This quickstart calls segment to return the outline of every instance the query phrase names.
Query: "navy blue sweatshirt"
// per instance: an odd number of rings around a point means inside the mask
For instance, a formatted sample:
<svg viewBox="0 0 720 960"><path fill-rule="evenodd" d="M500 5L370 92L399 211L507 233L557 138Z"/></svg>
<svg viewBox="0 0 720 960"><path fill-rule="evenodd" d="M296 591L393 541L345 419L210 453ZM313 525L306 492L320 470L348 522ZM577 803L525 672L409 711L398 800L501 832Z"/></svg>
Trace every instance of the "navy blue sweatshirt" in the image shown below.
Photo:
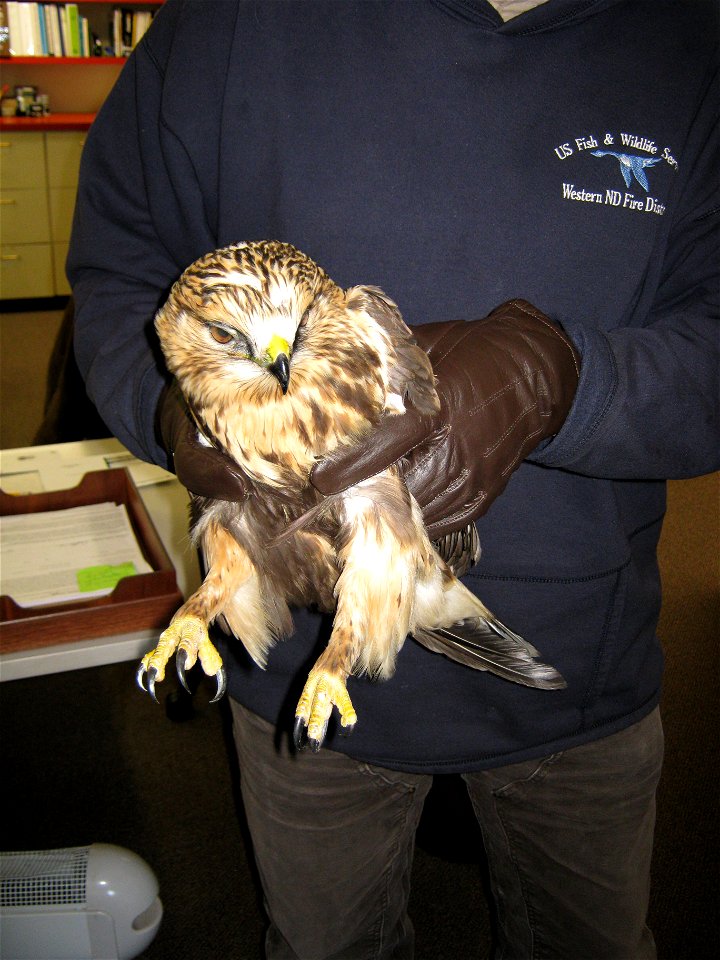
<svg viewBox="0 0 720 960"><path fill-rule="evenodd" d="M552 0L505 24L485 0L418 2L200 2L169 0L125 68L90 132L84 154L69 265L77 311L76 351L91 397L116 435L141 457L167 464L154 433L154 408L166 377L152 331L153 313L182 269L201 254L230 242L266 238L290 241L319 262L340 285L378 284L398 303L408 324L483 316L507 298L525 297L562 324L582 354L582 375L574 406L561 432L525 462L479 524L484 556L466 582L501 619L536 645L568 681L566 691L536 691L458 666L407 640L390 682L348 681L360 721L351 739L330 738L330 747L390 767L431 772L475 769L539 756L612 733L647 714L659 700L663 657L655 632L661 599L655 551L665 508L665 479L698 475L718 468L718 146L717 5L713 3ZM328 631L319 617L298 611L295 636L273 648L265 673L252 664L237 641L224 649L231 694L261 715L290 727L298 693Z"/></svg>

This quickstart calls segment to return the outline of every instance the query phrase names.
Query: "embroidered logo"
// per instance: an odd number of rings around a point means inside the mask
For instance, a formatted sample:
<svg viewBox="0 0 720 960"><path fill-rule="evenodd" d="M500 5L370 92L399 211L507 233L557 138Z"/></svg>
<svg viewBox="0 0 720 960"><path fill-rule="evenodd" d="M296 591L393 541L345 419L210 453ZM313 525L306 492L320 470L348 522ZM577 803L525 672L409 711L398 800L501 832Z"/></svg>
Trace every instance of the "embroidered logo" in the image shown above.
<svg viewBox="0 0 720 960"><path fill-rule="evenodd" d="M631 187L633 177L643 188L647 193L650 188L645 168L655 165L660 162L660 158L648 158L605 150L594 150L591 155L596 157L609 156L615 157L619 162L621 172L627 187Z"/></svg>
<svg viewBox="0 0 720 960"><path fill-rule="evenodd" d="M554 151L559 160L566 161L573 156L583 154L597 158L611 157L615 159L617 166L604 162L608 175L612 169L619 170L626 188L624 193L614 187L605 175L600 174L600 166L597 171L584 168L577 173L597 180L602 175L604 184L597 183L590 188L586 185L579 186L566 180L562 185L562 199L601 204L638 212L651 213L662 216L665 212L665 203L650 194L651 180L655 180L653 168L664 162L676 171L678 164L669 147L659 148L653 140L636 134L607 132L603 140L603 147L616 147L621 149L600 149L598 141L593 134L581 136L555 147ZM647 196L637 197L631 191L641 187Z"/></svg>

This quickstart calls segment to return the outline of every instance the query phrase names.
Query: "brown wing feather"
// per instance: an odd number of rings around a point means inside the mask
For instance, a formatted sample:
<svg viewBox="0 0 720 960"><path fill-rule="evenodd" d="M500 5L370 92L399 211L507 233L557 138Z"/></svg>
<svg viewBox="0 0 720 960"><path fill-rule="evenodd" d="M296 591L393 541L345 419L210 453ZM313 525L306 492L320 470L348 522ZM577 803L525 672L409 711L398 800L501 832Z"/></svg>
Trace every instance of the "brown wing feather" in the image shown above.
<svg viewBox="0 0 720 960"><path fill-rule="evenodd" d="M349 309L362 309L373 319L386 334L394 351L394 361L388 366L389 390L410 401L420 413L433 415L440 409L432 368L427 354L417 344L410 330L405 323L397 306L383 291L374 286L362 285L347 290L348 304Z"/></svg>
<svg viewBox="0 0 720 960"><path fill-rule="evenodd" d="M442 654L452 660L478 670L487 671L519 684L540 689L564 689L567 683L554 667L537 659L539 653L535 648L487 611L486 618L473 618L461 621L444 628L414 630L413 637L429 650Z"/></svg>
<svg viewBox="0 0 720 960"><path fill-rule="evenodd" d="M439 540L433 541L433 546L439 555L448 565L456 577L462 577L479 561L481 554L481 549L479 537L475 524L471 523L461 530L452 532Z"/></svg>

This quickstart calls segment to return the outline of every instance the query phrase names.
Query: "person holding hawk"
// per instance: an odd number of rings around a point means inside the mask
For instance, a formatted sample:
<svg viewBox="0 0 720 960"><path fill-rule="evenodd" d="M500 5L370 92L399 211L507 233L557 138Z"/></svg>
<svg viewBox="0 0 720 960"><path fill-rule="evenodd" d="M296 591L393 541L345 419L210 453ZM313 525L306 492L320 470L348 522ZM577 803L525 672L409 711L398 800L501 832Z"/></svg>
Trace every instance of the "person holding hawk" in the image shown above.
<svg viewBox="0 0 720 960"><path fill-rule="evenodd" d="M303 589L288 595L292 636L269 647L212 634L221 658L205 665L230 695L245 807L268 912L268 958L412 957L414 936L407 906L415 828L434 775L462 775L485 839L497 914L497 957L648 958L656 953L646 921L655 796L663 756L659 703L663 664L656 628L660 602L656 552L665 506L665 481L718 469L717 8L713 3L646 5L635 0L428 0L424 2L258 2L167 0L93 123L84 153L68 268L76 305L76 354L91 398L114 433L137 455L171 468L202 504L200 534L212 517L225 533L257 510L257 476L279 475L277 505L292 477L304 477L301 498L314 527L293 499L284 518L231 537L257 567L290 536L306 536L340 580L352 553L347 522L369 514L379 477L388 477L432 564L505 626L511 646L562 679L545 689L459 663L414 639L448 625L419 623L408 607L390 680L347 673L346 693L315 727L303 706L308 674L329 647L337 581L323 602L307 608ZM307 411L290 419L299 447L249 430L256 387L274 409ZM157 660L143 661L140 679L154 690L175 647L186 671L197 648L180 635ZM379 289L403 317L393 330L349 292L358 287ZM342 334L320 346L315 326L344 295ZM369 344L375 351L364 402L353 390L355 360ZM317 268L326 279L306 302L297 290ZM315 377L329 359L342 355L344 375ZM369 608L356 591L341 626ZM210 603L185 614L233 621ZM360 579L389 569L364 555ZM397 359L421 347L428 358L433 389L423 362ZM303 750L307 720L320 750ZM228 582L230 563L222 561L218 589ZM250 270L247 244L262 250Z"/></svg>

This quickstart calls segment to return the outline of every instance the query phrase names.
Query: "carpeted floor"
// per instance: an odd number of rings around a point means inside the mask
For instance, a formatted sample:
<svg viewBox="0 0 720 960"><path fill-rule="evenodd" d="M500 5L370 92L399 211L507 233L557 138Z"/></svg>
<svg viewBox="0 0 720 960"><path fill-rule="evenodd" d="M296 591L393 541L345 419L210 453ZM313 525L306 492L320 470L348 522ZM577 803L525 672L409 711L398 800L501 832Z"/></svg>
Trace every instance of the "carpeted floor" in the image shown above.
<svg viewBox="0 0 720 960"><path fill-rule="evenodd" d="M134 690L134 664L118 665L2 684L0 688L1 752L5 805L0 842L4 850L56 848L102 841L128 846L146 859L157 873L166 913L159 933L143 956L148 960L253 960L260 957L263 920L228 742L227 706L209 706L202 695L195 698L192 716L185 722L172 722L157 706ZM716 955L720 942L717 913L718 857L718 663L717 640L720 617L720 477L714 476L670 484L668 514L660 552L665 589L660 631L667 654L667 672L663 703L667 754L660 794L650 922L657 938L660 960L704 960ZM417 960L464 960L489 956L492 923L486 901L482 844L459 779L443 777L431 793L419 831L410 908L417 932ZM36 411L42 407L42 361L33 332L42 329L30 321L25 330L14 330L15 342L27 347L22 361L33 374L9 376L7 351L2 366L3 405L10 389L16 409ZM29 444L38 424L33 413L16 433L3 433L4 446Z"/></svg>

